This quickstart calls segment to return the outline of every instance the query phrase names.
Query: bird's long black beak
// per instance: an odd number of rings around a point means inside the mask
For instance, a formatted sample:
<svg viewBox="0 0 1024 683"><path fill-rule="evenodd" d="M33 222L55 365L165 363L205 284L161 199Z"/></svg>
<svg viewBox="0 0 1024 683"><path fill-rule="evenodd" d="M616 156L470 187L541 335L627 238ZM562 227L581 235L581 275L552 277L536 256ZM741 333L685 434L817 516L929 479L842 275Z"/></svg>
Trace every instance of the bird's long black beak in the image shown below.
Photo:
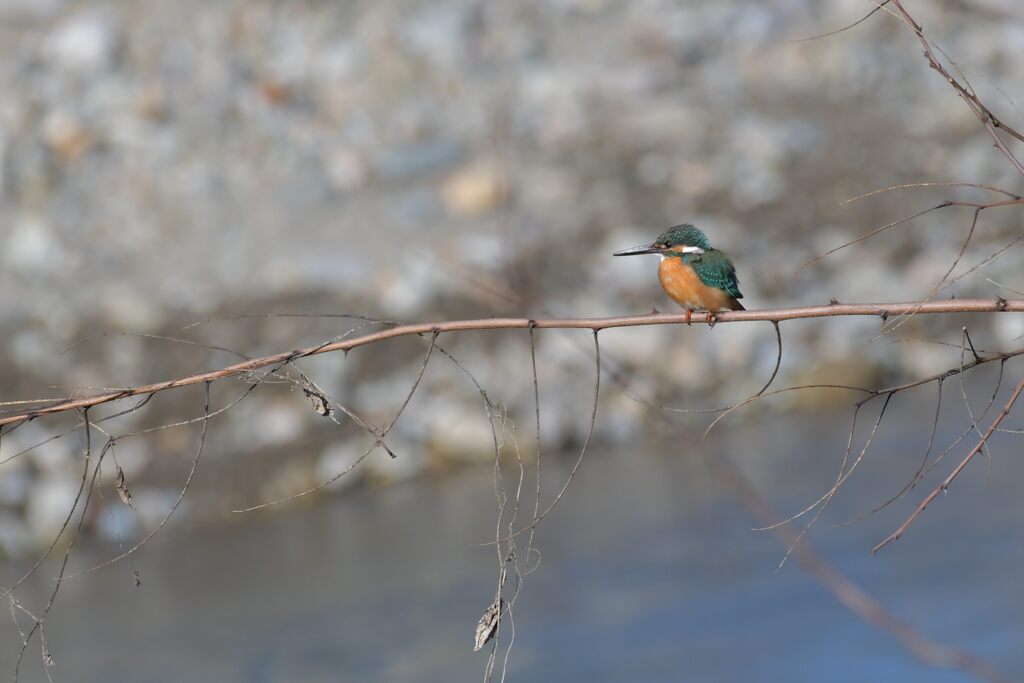
<svg viewBox="0 0 1024 683"><path fill-rule="evenodd" d="M621 250L614 253L613 256L642 255L643 254L659 254L663 252L663 248L659 247L656 243L654 243Z"/></svg>

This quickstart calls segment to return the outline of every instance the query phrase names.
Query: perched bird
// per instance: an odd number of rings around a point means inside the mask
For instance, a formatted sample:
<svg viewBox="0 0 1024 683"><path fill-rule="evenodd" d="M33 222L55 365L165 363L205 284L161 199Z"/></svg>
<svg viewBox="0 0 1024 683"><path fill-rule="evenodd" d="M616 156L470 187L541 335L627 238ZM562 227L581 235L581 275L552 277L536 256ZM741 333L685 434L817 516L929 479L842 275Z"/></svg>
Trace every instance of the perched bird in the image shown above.
<svg viewBox="0 0 1024 683"><path fill-rule="evenodd" d="M688 311L686 321L689 325L694 310L708 312L708 322L713 324L715 312L726 310L744 310L744 306L737 300L743 297L739 289L734 265L727 255L711 247L708 238L701 230L688 223L668 228L653 243L615 252L614 256L660 254L659 278L661 285L670 298Z"/></svg>

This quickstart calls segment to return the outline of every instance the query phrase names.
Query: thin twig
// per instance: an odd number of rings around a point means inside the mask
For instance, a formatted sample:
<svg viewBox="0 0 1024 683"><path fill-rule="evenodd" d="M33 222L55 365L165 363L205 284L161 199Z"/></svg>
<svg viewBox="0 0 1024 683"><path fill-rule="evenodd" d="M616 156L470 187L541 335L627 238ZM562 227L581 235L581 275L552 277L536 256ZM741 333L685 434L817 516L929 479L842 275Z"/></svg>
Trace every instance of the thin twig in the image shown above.
<svg viewBox="0 0 1024 683"><path fill-rule="evenodd" d="M883 0L881 3L859 19L838 29L824 33L800 39L794 39L788 42L797 43L808 42L834 36L849 30L866 21L877 12L880 11L889 0Z"/></svg>
<svg viewBox="0 0 1024 683"><path fill-rule="evenodd" d="M984 126L993 140L994 144L1018 172L1024 175L1024 165L1006 145L999 135L997 129L1002 130L1015 139L1024 142L1024 135L1007 125L993 114L981 101L975 93L966 78L960 73L962 81L951 75L935 55L936 46L925 33L922 26L908 13L899 0L891 0L895 13L911 27L924 49L924 53L930 67L940 74L957 93Z"/></svg>
<svg viewBox="0 0 1024 683"><path fill-rule="evenodd" d="M578 471L588 450L595 428L599 401L601 373L601 355L598 330L593 330L595 361L595 373L592 409L587 433L579 454L562 487L552 501L542 513L535 516L529 525L497 541L502 542L510 540L524 533L532 534L538 523L548 516L559 502L567 491Z"/></svg>
<svg viewBox="0 0 1024 683"><path fill-rule="evenodd" d="M352 463L326 480L299 492L281 498L244 508L233 510L234 513L247 513L283 504L324 489L340 479L359 465L377 448L384 444L384 440L398 422L421 383L433 352L439 332L435 331L431 338L431 342L418 374L399 409L386 427L379 432L373 429L367 429L375 438L374 442ZM387 449L390 455L395 456L391 450Z"/></svg>
<svg viewBox="0 0 1024 683"><path fill-rule="evenodd" d="M952 206L953 202L949 201L945 201L939 204L920 211L882 226L871 231L852 240L846 242L804 262L797 267L796 272L823 259L828 256L848 247L868 239L882 232L913 220L926 214Z"/></svg>
<svg viewBox="0 0 1024 683"><path fill-rule="evenodd" d="M794 560L803 571L826 590L838 603L870 625L893 636L911 656L927 666L946 669L956 669L976 678L994 683L1008 683L1013 680L987 662L967 651L939 644L927 638L911 624L896 616L881 602L845 576L824 558L808 543L804 541L795 552ZM725 456L708 459L714 471L755 518L767 523L775 518L775 513L729 460ZM795 542L795 532L785 527L777 527L772 531L784 545L791 547Z"/></svg>
<svg viewBox="0 0 1024 683"><path fill-rule="evenodd" d="M889 186L855 196L841 202L841 207L873 196L899 190L908 189L942 187L959 187L986 190L1002 194L1016 200L1022 199L1021 195L992 185L967 182L957 182L953 181L945 182L928 182L908 183Z"/></svg>
<svg viewBox="0 0 1024 683"><path fill-rule="evenodd" d="M210 382L206 382L204 389L204 417L201 422L201 431L198 445L189 472L177 498L167 513L153 530L140 541L131 548L104 562L67 577L68 579L80 577L111 565L131 555L144 545L164 527L179 507L191 485L204 450L211 413L210 408Z"/></svg>
<svg viewBox="0 0 1024 683"><path fill-rule="evenodd" d="M900 527L871 550L876 553L891 542L899 539L930 503L941 493L947 490L953 481L963 470L975 455L982 451L990 438L1004 418L1008 415L1024 388L1024 378L1018 384L1009 399L983 436L946 479L922 500L913 512Z"/></svg>

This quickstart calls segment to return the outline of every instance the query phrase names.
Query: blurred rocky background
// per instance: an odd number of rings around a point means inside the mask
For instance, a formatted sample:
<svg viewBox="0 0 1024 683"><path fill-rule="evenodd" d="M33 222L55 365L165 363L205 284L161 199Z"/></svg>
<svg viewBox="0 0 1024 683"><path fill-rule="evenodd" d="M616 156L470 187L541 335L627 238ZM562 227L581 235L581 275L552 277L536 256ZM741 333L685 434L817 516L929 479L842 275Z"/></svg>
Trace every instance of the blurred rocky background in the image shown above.
<svg viewBox="0 0 1024 683"><path fill-rule="evenodd" d="M611 259L610 252L648 240L669 224L694 222L735 258L749 308L810 303L909 300L925 296L947 270L968 230L970 209L936 212L800 269L808 258L949 197L991 197L965 189L909 189L843 205L850 197L900 183L966 181L1020 189L1022 185L968 109L925 63L913 34L884 12L837 36L802 41L863 17L871 3L554 0L199 1L0 0L0 377L5 401L53 397L168 378L234 363L231 353L139 336L157 335L224 347L252 357L330 339L366 322L340 318L236 316L278 313L351 313L398 322L513 314L591 317L673 309L656 283L654 258ZM231 509L298 492L345 469L373 443L359 428L319 418L293 384L267 384L212 422L202 472L177 519L231 519ZM770 325L610 330L601 335L605 358L632 393L676 406L707 408L745 396L769 374L777 352ZM872 385L957 364L958 350L900 339L959 341L957 320L916 319L874 342L879 320L849 319L787 324L782 383L815 379ZM460 369L436 353L409 408L389 438L397 460L378 450L339 484L394 481L467 461L490 461L492 437L479 392ZM75 426L70 418L34 422L3 438L0 456L0 554L21 555L52 540L81 477L80 433L8 458ZM913 11L1001 117L1020 124L1022 9L1012 0L920 3ZM137 515L115 499L111 466L92 528L112 539L129 538L155 525L174 501L199 439L194 425L119 441L114 453L130 482ZM307 374L372 424L387 424L415 378L428 344L406 340L303 362ZM592 387L592 343L587 333L537 333L545 444L559 448L579 443L587 429ZM509 412L504 430L531 451L533 418L528 336L511 331L444 336L439 340ZM632 443L650 421L646 410L606 376L596 434L603 443ZM1019 254L1012 250L940 296L1008 296L1024 287ZM166 395L108 427L117 435L202 414L201 390ZM1019 211L985 212L960 273L1019 236ZM1024 331L1020 317L975 317L977 345L1007 349ZM238 379L213 387L215 410L241 395L248 385ZM796 397L758 410L810 410ZM696 415L679 421L697 435L708 421Z"/></svg>

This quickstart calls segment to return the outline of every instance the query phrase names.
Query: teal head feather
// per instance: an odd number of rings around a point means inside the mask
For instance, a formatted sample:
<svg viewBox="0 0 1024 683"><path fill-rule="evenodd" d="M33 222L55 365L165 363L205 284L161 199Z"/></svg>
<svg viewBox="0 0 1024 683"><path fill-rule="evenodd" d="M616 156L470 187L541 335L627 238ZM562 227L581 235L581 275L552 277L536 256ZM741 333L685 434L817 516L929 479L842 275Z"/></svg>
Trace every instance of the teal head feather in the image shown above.
<svg viewBox="0 0 1024 683"><path fill-rule="evenodd" d="M707 251L711 249L710 243L704 232L691 224L683 224L667 228L657 239L655 243L669 248L679 246L688 247L695 247Z"/></svg>

